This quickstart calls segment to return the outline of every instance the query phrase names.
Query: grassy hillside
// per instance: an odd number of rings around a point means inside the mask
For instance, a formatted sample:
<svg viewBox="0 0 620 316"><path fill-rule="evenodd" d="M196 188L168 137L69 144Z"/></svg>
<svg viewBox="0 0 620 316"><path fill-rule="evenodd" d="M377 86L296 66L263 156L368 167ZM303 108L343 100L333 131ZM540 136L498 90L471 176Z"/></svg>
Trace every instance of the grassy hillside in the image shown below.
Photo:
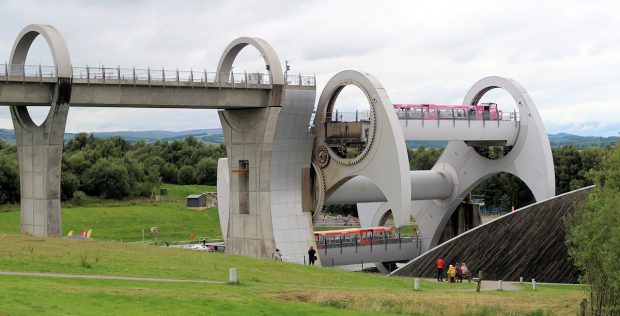
<svg viewBox="0 0 620 316"><path fill-rule="evenodd" d="M0 314L106 314L299 314L356 315L360 314L471 315L543 315L548 312L559 315L571 315L576 314L578 303L586 295L582 286L539 285L536 292L526 289L513 292L474 292L474 284L440 284L423 279L421 292L412 291L412 279L351 272L215 253L196 252L187 250L112 242L90 242L5 235L0 237L0 269L6 271L36 271L66 273L211 280L226 281L229 267L238 267L239 285L217 284L169 283L138 281L56 279L41 277L0 276L0 293L4 293L0 305Z"/></svg>
<svg viewBox="0 0 620 316"><path fill-rule="evenodd" d="M190 235L205 236L216 238L221 235L218 212L216 208L203 211L190 210L185 207L185 199L187 195L216 190L213 186L199 185L164 185L168 190L168 195L163 197L162 202L152 202L148 200L110 201L109 200L89 199L84 205L75 207L65 203L62 208L62 224L64 236L72 229L76 235L83 230L93 229L93 237L98 240L108 240L141 241L143 229L147 240L152 239L149 233L150 227L159 227L158 240L163 241L189 240ZM0 212L0 233L18 234L20 229L19 223L20 214L18 205L6 206L2 209L9 212Z"/></svg>

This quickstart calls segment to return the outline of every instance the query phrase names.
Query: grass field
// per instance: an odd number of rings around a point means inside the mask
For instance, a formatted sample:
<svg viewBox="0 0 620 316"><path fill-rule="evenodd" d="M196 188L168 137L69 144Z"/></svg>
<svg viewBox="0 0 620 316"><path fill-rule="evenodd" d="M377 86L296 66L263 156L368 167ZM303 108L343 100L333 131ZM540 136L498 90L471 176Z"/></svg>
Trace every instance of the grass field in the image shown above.
<svg viewBox="0 0 620 316"><path fill-rule="evenodd" d="M164 196L160 202L153 202L147 199L117 200L102 200L89 197L83 206L73 206L69 203L63 204L62 209L62 228L65 235L72 229L76 235L83 230L93 229L93 237L99 240L141 241L143 229L147 240L153 240L149 233L151 227L159 227L158 240L188 240L192 234L199 236L206 236L212 239L221 236L218 213L216 208L203 211L190 210L185 207L185 199L187 195L210 191L215 191L215 187L202 185L173 185L167 184L168 195ZM0 210L0 233L19 234L20 226L20 218L19 205L5 206Z"/></svg>
<svg viewBox="0 0 620 316"><path fill-rule="evenodd" d="M0 314L15 315L44 313L49 314L232 314L316 314L337 315L358 314L471 315L575 315L580 300L586 295L583 287L570 285L539 285L537 292L527 289L511 292L474 292L474 284L440 284L422 279L422 292L412 291L412 279L351 272L215 253L210 253L116 242L82 241L3 235L0 239L0 271L26 271L211 280L226 281L229 267L237 267L240 285L148 282L142 281L56 279L44 277L28 277L0 276Z"/></svg>
<svg viewBox="0 0 620 316"><path fill-rule="evenodd" d="M429 280L422 280L422 292L412 291L412 279L351 272L327 268L312 267L217 253L207 253L121 242L142 240L142 232L153 226L159 227L159 240L187 240L191 234L213 238L220 235L217 209L202 211L190 210L184 207L186 195L215 190L208 186L188 186L166 185L169 194L160 203L143 200L109 201L89 197L82 206L62 205L63 232L93 228L95 241L82 241L19 236L19 206L0 206L0 271L40 272L227 281L229 267L238 267L240 285L112 280L76 279L0 275L0 315L29 315L33 314L82 315L119 314L142 315L194 314L251 315L293 314L298 315L359 315L394 314L425 315L575 315L580 300L586 296L585 287L569 285L538 285L535 292L526 287L521 291L475 293L473 284L439 284Z"/></svg>

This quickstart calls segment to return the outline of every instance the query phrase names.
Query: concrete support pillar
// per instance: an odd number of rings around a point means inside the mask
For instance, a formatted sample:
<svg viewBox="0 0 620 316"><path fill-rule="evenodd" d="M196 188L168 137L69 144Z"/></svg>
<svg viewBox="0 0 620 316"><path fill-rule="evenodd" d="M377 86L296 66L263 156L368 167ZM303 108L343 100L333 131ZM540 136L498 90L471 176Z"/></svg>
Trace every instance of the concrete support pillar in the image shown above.
<svg viewBox="0 0 620 316"><path fill-rule="evenodd" d="M51 51L56 68L57 83L51 92L53 96L48 117L40 126L36 125L31 118L26 107L20 106L11 106L10 110L16 136L18 154L20 177L21 209L21 232L38 236L61 236L60 189L61 166L65 127L69 108L73 70L66 45L60 33L53 27L46 25L29 25L21 31L16 40L11 55L9 72L10 76L24 76L24 66L27 55L31 45L35 38L40 35L45 39Z"/></svg>
<svg viewBox="0 0 620 316"><path fill-rule="evenodd" d="M27 113L24 108L11 107L11 114L15 130L20 174L21 212L21 232L37 236L61 236L60 190L61 166L65 124L70 104L66 103L56 106L42 126L31 125L24 121L22 115Z"/></svg>

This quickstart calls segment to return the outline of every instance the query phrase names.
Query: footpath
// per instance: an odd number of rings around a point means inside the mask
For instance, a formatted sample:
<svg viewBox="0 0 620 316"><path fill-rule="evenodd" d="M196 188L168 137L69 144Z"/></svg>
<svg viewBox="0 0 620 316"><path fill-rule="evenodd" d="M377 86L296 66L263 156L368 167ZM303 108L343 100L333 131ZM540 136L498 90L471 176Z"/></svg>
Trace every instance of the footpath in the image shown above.
<svg viewBox="0 0 620 316"><path fill-rule="evenodd" d="M208 280L200 280L178 279L159 278L141 277L114 276L104 275L87 275L71 274L55 273L33 272L0 271L0 275L19 276L44 277L61 278L93 279L114 280L143 281L165 282L186 283L196 283L219 284L224 284L227 282Z"/></svg>

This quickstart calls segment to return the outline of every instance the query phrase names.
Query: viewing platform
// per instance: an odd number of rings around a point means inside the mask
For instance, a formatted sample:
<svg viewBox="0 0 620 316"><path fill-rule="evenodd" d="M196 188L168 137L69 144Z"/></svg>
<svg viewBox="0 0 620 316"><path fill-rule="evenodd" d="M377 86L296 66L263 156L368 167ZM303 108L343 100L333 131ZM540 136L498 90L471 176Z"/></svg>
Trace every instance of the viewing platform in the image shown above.
<svg viewBox="0 0 620 316"><path fill-rule="evenodd" d="M401 126L406 141L464 141L469 145L493 145L512 146L516 141L520 126L520 116L518 111L506 112L499 110L496 103L489 103L469 106L459 105L407 104L394 104L394 109ZM329 118L326 122L328 141L335 144L344 142L351 143L360 143L366 140L370 124L370 113L361 111L353 112L336 112L328 113Z"/></svg>

